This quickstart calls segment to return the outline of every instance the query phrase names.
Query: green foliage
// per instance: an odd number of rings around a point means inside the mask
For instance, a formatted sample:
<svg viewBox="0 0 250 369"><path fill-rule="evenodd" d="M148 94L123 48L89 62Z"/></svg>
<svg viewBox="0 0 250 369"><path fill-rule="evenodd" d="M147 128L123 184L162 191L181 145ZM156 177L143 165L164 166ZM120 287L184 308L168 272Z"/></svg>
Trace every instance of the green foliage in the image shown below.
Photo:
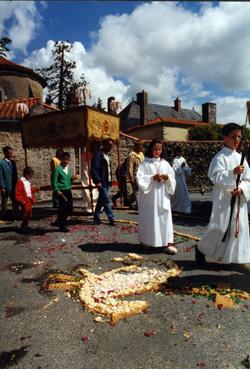
<svg viewBox="0 0 250 369"><path fill-rule="evenodd" d="M50 100L57 103L58 108L62 109L66 107L67 95L71 92L75 91L79 86L85 86L89 83L85 80L84 74L80 77L80 81L76 81L74 78L74 72L76 67L76 63L70 59L70 53L72 49L73 45L68 42L62 41L55 41L54 46L52 53L54 60L53 64L46 68L37 69L36 71L44 78L47 84L48 90L50 96Z"/></svg>
<svg viewBox="0 0 250 369"><path fill-rule="evenodd" d="M221 132L222 126L220 125L205 125L203 126L198 126L190 128L189 129L189 140L205 141L208 140L217 141L222 140L222 136Z"/></svg>
<svg viewBox="0 0 250 369"><path fill-rule="evenodd" d="M202 126L198 126L190 128L189 129L189 140L202 141L219 141L223 140L223 137L221 131L223 126L221 125L206 125ZM243 127L242 135L243 141L248 140L250 139L250 130L249 128Z"/></svg>
<svg viewBox="0 0 250 369"><path fill-rule="evenodd" d="M9 38L7 37L2 37L0 40L0 56L4 57L8 56L6 54L6 52L10 51L10 50L7 45L11 43L13 41Z"/></svg>

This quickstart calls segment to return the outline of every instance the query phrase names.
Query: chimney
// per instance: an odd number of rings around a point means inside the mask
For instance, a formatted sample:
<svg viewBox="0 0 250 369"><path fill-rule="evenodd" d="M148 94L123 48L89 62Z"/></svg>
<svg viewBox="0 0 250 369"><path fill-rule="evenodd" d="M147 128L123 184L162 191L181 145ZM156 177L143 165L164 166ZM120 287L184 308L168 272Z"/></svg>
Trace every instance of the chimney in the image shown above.
<svg viewBox="0 0 250 369"><path fill-rule="evenodd" d="M216 124L216 104L214 103L208 102L203 104L202 105L202 121L207 123Z"/></svg>
<svg viewBox="0 0 250 369"><path fill-rule="evenodd" d="M181 101L179 97L177 97L174 101L174 107L177 112L181 112Z"/></svg>
<svg viewBox="0 0 250 369"><path fill-rule="evenodd" d="M112 113L112 108L111 110L110 104L112 100L115 100L115 97L112 96L108 98L107 101L107 109L108 113Z"/></svg>
<svg viewBox="0 0 250 369"><path fill-rule="evenodd" d="M147 123L148 119L148 109L149 111L148 104L148 93L143 90L141 91L143 92L137 93L137 103L140 107L140 125L144 125Z"/></svg>

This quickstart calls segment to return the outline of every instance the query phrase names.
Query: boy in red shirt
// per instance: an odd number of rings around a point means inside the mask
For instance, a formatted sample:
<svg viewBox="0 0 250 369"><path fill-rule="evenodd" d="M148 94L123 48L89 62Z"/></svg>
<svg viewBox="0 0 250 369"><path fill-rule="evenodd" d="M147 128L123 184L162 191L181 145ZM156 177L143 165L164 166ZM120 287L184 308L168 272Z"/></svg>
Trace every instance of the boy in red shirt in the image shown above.
<svg viewBox="0 0 250 369"><path fill-rule="evenodd" d="M39 191L40 189L39 187L33 186L31 185L30 180L34 174L34 170L30 167L26 167L23 171L23 177L20 178L17 183L16 186L15 190L16 200L21 207L22 217L21 229L21 233L25 234L29 234L29 229L28 225L30 220L32 216L32 206L35 202L35 198L34 193Z"/></svg>

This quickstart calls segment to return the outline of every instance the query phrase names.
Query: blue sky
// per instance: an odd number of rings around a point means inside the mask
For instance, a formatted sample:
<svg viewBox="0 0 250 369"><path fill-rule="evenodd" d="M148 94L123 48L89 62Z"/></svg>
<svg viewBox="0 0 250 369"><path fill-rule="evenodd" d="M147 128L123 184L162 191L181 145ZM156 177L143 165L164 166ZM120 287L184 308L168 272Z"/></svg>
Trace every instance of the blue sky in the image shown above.
<svg viewBox="0 0 250 369"><path fill-rule="evenodd" d="M246 102L250 96L250 56L248 49L250 38L250 2L203 2L181 1L177 2L163 1L8 1L1 0L0 5L0 37L6 35L12 39L11 52L8 57L16 62L33 68L46 67L52 62L51 52L55 40L68 40L74 45L70 57L77 62L76 79L83 73L88 81L92 94L90 105L100 97L104 101L110 96L114 96L122 102L123 108L142 88L149 93L149 102L172 106L175 98L180 97L184 108L194 108L200 112L202 103L209 101L217 103L217 122L222 123L236 121L241 124L245 122Z"/></svg>

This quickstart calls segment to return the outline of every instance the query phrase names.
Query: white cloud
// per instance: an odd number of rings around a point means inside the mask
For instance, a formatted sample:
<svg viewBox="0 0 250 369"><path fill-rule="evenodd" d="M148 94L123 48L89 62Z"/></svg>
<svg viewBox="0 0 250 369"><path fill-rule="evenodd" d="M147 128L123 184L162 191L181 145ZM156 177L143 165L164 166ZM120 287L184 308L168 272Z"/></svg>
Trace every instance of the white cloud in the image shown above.
<svg viewBox="0 0 250 369"><path fill-rule="evenodd" d="M114 96L121 101L126 94L128 87L120 80L115 80L112 76L108 75L102 67L93 65L92 56L86 52L83 44L79 42L74 42L72 50L70 54L70 58L72 61L76 61L75 78L77 81L84 72L85 79L89 82L89 86L91 90L92 99L88 102L92 104L97 101L99 96L103 102L103 107L107 107L106 104L108 97ZM48 40L46 47L33 51L29 57L25 59L22 64L33 69L44 68L52 64L53 61L52 52L54 45L54 40Z"/></svg>
<svg viewBox="0 0 250 369"><path fill-rule="evenodd" d="M216 102L217 106L217 122L222 123L236 122L237 123L241 125L245 124L246 116L247 108L246 110L246 105L247 97L241 97L225 96L223 97L219 97L213 102ZM247 127L249 128L249 124Z"/></svg>
<svg viewBox="0 0 250 369"><path fill-rule="evenodd" d="M14 49L19 50L26 54L26 50L31 40L35 38L37 29L38 29L41 23L41 17L37 9L35 1L0 1L0 37L4 36L4 30L7 35L12 41L11 47ZM8 28L8 32L6 32L6 22L10 22L10 26Z"/></svg>
<svg viewBox="0 0 250 369"><path fill-rule="evenodd" d="M250 21L250 3L244 2L222 2L214 6L213 2L202 2L199 12L192 11L186 5L184 9L182 2L142 2L131 14L109 15L101 19L99 30L92 34L93 46L91 50L86 50L81 42L75 42L71 56L77 63L76 74L78 78L83 72L90 85L95 100L100 96L104 103L108 96L112 95L123 101L129 99L143 89L149 92L149 102L172 105L176 96L180 96L183 107L195 106L196 110L200 110L201 101L205 102L210 101L217 103L217 111L218 121L228 122L233 120L241 122L248 93L250 94L250 54L247 49L250 39L249 27ZM48 41L46 47L35 51L23 62L32 67L43 67L50 64L53 41ZM6 11L6 19L15 12L10 6ZM224 93L225 98L215 97ZM236 97L239 93L247 97ZM19 19L19 25L24 24Z"/></svg>

